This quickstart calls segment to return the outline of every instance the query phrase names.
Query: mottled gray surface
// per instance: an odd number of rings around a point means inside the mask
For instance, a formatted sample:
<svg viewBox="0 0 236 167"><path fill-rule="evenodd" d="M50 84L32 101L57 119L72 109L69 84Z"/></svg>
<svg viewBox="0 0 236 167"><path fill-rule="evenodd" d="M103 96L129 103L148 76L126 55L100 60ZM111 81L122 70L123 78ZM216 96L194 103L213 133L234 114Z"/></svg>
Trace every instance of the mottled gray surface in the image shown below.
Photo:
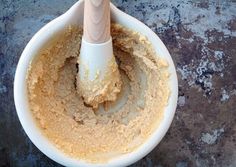
<svg viewBox="0 0 236 167"><path fill-rule="evenodd" d="M227 0L191 0L193 1L172 0L168 1L164 0L113 0L114 4L124 11L142 21L158 34L169 50L173 58L177 68L179 81L179 98L177 111L173 122L170 129L165 137L159 145L148 155L132 166L181 167L195 166L198 167L208 167L212 166L221 167L232 167L236 166L236 75L236 2ZM61 166L44 156L30 141L24 132L17 117L14 105L13 96L13 79L16 67L19 57L25 46L35 32L48 22L66 11L77 0L0 0L0 167L5 166L21 167L36 166L48 167Z"/></svg>

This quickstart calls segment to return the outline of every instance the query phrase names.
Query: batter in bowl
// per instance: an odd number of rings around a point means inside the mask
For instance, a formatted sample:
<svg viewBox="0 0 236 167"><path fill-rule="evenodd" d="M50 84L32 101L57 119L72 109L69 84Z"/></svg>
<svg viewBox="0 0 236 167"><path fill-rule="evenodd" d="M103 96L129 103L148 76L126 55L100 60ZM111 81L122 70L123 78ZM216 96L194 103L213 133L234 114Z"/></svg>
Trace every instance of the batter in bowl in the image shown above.
<svg viewBox="0 0 236 167"><path fill-rule="evenodd" d="M29 104L33 115L38 125L42 132L55 146L66 154L72 157L85 160L89 162L105 162L116 156L133 151L145 142L163 119L164 110L168 103L168 99L170 95L169 83L168 63L157 55L152 47L151 43L143 35L113 23L111 29L111 33L113 41L114 54L116 58L121 76L122 84L120 92L116 100L113 103L108 101L99 105L97 109L86 104L77 89L79 83L76 79L78 71L78 64L77 60L79 55L82 35L82 29L77 27L70 26L38 54L31 64L28 70L27 85Z"/></svg>

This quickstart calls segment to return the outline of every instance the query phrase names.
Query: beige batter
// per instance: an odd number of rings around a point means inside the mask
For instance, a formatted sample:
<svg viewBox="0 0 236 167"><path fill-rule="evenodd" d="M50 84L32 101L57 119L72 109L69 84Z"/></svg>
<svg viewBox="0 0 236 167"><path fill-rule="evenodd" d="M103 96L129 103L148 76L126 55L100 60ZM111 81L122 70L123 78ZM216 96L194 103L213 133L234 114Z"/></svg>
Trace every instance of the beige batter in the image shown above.
<svg viewBox="0 0 236 167"><path fill-rule="evenodd" d="M117 99L117 97L121 90L121 87L122 83L121 78L118 67L116 61L114 57L112 57L108 62L108 68L105 73L104 76L100 76L102 75L98 70L96 73L95 79L91 81L91 80L88 79L89 69L85 67L86 70L84 78L81 81L81 77L79 77L79 73L77 73L77 90L80 95L82 95L84 102L95 109L98 108L98 105L106 101L113 102Z"/></svg>
<svg viewBox="0 0 236 167"><path fill-rule="evenodd" d="M40 52L36 59L32 62L28 72L28 91L30 108L41 130L53 144L65 153L70 156L92 162L105 162L115 156L125 153L131 152L147 140L151 133L156 129L163 117L164 108L167 104L170 93L168 82L169 75L167 62L159 58L154 51L149 41L144 36L113 23L111 32L113 40L114 53L117 60L122 81L121 90L115 102L106 102L98 106L98 109L94 109L86 104L77 89L78 85L76 78L78 66L77 61L79 54L82 33L82 29L70 27L64 32L48 46Z"/></svg>

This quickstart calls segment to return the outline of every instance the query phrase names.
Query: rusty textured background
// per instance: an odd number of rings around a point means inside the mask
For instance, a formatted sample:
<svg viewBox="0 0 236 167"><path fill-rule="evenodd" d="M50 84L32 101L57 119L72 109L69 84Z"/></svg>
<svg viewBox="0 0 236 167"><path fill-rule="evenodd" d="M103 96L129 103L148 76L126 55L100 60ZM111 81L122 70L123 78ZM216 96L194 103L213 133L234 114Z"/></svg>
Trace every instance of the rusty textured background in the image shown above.
<svg viewBox="0 0 236 167"><path fill-rule="evenodd" d="M117 7L140 20L149 26L152 30L156 32L166 45L170 52L174 60L178 72L179 84L179 95L177 112L170 129L165 137L159 145L149 154L144 158L131 166L164 167L236 167L236 104L236 0L230 0L155 0L112 0ZM30 141L24 132L17 117L14 105L13 96L13 80L16 67L19 57L25 46L32 36L36 32L44 25L67 10L77 0L0 0L0 167L57 167L61 166L49 159L38 150Z"/></svg>

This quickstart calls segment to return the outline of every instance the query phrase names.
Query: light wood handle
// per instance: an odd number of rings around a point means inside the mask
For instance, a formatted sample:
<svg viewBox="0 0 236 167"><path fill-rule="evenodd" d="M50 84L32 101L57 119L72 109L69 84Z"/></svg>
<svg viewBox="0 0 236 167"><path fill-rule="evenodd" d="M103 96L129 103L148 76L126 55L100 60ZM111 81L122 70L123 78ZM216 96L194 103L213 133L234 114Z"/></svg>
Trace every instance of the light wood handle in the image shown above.
<svg viewBox="0 0 236 167"><path fill-rule="evenodd" d="M87 42L94 43L102 43L107 42L110 38L110 0L85 0L84 11L84 33L83 31L84 38Z"/></svg>

